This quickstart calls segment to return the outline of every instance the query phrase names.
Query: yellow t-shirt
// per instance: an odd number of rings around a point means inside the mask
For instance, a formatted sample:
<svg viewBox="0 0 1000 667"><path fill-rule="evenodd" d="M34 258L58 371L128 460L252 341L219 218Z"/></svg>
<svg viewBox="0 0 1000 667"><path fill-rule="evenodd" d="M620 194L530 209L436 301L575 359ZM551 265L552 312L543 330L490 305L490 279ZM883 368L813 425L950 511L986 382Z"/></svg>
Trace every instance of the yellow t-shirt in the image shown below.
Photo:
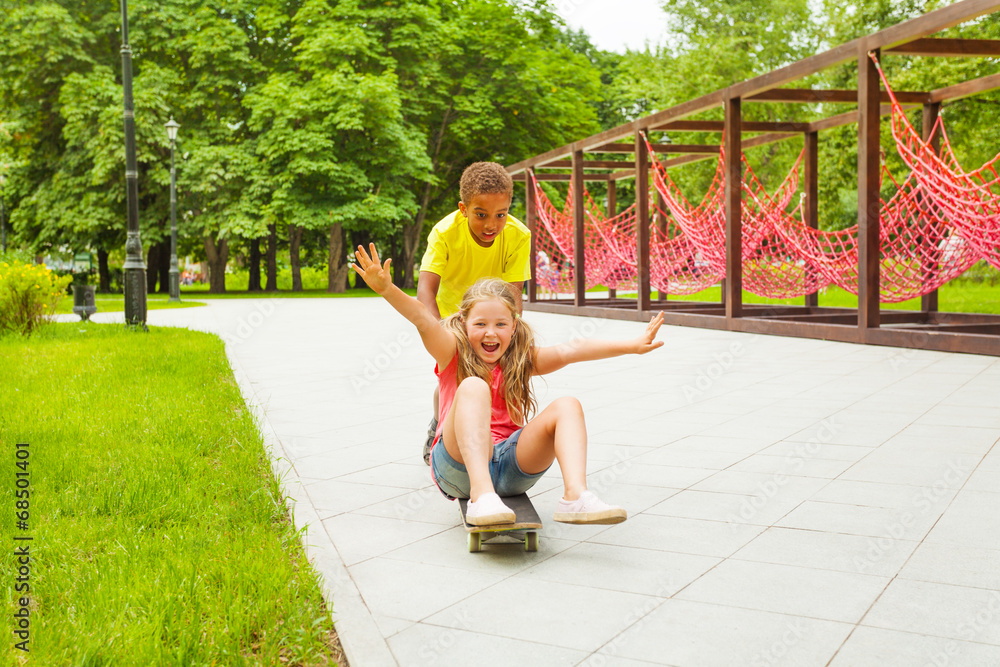
<svg viewBox="0 0 1000 667"><path fill-rule="evenodd" d="M497 277L512 283L530 280L530 233L525 224L509 215L503 230L490 247L485 248L477 244L468 225L468 219L457 210L437 223L430 232L426 249L419 269L440 275L441 280L436 299L441 316L446 317L458 311L464 291L479 279L485 277Z"/></svg>

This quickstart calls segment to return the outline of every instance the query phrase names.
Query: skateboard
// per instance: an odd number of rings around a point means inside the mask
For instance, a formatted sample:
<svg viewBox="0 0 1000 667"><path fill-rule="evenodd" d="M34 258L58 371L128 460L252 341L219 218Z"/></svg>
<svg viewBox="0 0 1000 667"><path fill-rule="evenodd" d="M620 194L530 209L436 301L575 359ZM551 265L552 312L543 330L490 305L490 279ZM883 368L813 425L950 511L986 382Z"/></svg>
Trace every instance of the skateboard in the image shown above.
<svg viewBox="0 0 1000 667"><path fill-rule="evenodd" d="M468 533L468 549L470 553L482 551L482 543L501 535L512 537L522 542L526 551L535 553L538 549L538 534L537 530L541 528L542 524L537 512L527 495L522 493L516 496L502 497L503 502L516 514L515 523L498 524L478 526L470 524L466 521L468 499L459 499L461 514L464 526Z"/></svg>

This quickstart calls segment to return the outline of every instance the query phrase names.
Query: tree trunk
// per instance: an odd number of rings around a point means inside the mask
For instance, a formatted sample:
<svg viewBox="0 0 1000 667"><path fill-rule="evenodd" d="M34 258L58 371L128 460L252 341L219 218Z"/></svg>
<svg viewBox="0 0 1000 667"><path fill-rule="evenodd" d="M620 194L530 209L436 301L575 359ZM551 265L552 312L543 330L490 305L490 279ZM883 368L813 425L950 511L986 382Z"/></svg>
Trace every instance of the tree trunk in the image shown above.
<svg viewBox="0 0 1000 667"><path fill-rule="evenodd" d="M367 251L369 250L372 237L368 230L361 229L351 231L351 248L355 248L360 245ZM369 289L365 281L356 275L355 278L355 289Z"/></svg>
<svg viewBox="0 0 1000 667"><path fill-rule="evenodd" d="M225 293L225 270L228 259L229 249L227 240L223 239L216 243L212 237L208 236L204 238L204 246L206 253L207 261L209 268L209 293L216 294L220 294Z"/></svg>
<svg viewBox="0 0 1000 667"><path fill-rule="evenodd" d="M269 234L266 255L266 282L265 291L277 291L277 265L276 261L277 253L277 237L276 224L272 224L268 226Z"/></svg>
<svg viewBox="0 0 1000 667"><path fill-rule="evenodd" d="M298 292L302 291L300 250L301 241L304 229L302 225L289 225L289 251L292 281L292 292Z"/></svg>
<svg viewBox="0 0 1000 667"><path fill-rule="evenodd" d="M261 291L261 286L260 263L261 258L260 245L260 238L255 238L251 240L248 272L249 274L248 287L248 291L253 292L257 292Z"/></svg>
<svg viewBox="0 0 1000 667"><path fill-rule="evenodd" d="M398 250L398 246L394 246L391 250L393 279L393 283L398 287L402 288L408 275L412 284L412 267L407 274L405 260Z"/></svg>
<svg viewBox="0 0 1000 667"><path fill-rule="evenodd" d="M401 264L403 265L403 285L406 289L415 287L414 274L415 256L421 240L423 227L432 191L432 186L430 180L425 185L421 202L414 224L403 227L403 247ZM444 113L441 125L434 139L434 149L431 156L432 160L431 174L436 174L438 166L438 158L453 110L453 102Z"/></svg>
<svg viewBox="0 0 1000 667"><path fill-rule="evenodd" d="M111 291L111 278L108 260L109 254L107 250L99 247L97 251L98 259L99 291L106 293Z"/></svg>
<svg viewBox="0 0 1000 667"><path fill-rule="evenodd" d="M329 230L328 275L328 286L327 291L331 293L341 293L346 292L348 268L345 258L345 237L341 222L331 226Z"/></svg>
<svg viewBox="0 0 1000 667"><path fill-rule="evenodd" d="M148 248L146 266L147 294L155 293L158 275L157 267L158 267L160 244L156 243L151 243Z"/></svg>
<svg viewBox="0 0 1000 667"><path fill-rule="evenodd" d="M160 243L158 263L157 267L159 276L159 292L165 294L169 294L170 249L170 239L168 238Z"/></svg>

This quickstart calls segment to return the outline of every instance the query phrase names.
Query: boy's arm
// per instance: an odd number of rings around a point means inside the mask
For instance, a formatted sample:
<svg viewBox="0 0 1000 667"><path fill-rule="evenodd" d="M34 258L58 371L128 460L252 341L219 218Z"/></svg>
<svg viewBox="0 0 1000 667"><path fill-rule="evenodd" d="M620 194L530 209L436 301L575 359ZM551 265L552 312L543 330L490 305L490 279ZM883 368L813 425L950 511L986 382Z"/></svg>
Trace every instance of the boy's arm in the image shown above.
<svg viewBox="0 0 1000 667"><path fill-rule="evenodd" d="M436 301L436 297L440 287L441 276L437 274L429 271L420 271L417 290L417 299L439 320L441 319L440 312Z"/></svg>
<svg viewBox="0 0 1000 667"><path fill-rule="evenodd" d="M643 354L663 346L663 341L654 340L663 321L663 311L652 318L643 334L634 340L611 341L588 339L581 339L549 347L539 348L535 351L534 366L534 374L541 375L556 371L571 363L608 358L628 354Z"/></svg>
<svg viewBox="0 0 1000 667"><path fill-rule="evenodd" d="M355 255L358 263L351 265L365 282L417 328L424 346L436 361L440 369L444 369L455 355L457 345L454 334L443 327L438 319L418 300L406 294L392 283L390 270L391 258L385 261L384 266L379 264L379 259L374 244L370 244L371 256L359 245Z"/></svg>

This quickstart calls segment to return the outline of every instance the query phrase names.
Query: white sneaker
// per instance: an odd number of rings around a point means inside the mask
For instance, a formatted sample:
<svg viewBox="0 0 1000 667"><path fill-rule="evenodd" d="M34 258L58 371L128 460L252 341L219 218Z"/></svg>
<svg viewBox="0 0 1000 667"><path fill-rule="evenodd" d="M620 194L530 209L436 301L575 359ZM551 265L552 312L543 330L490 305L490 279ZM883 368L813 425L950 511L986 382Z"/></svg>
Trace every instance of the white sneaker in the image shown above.
<svg viewBox="0 0 1000 667"><path fill-rule="evenodd" d="M505 505L496 493L483 494L476 502L470 500L467 505L466 514L466 520L468 524L479 526L510 523L514 523L516 519L515 513Z"/></svg>
<svg viewBox="0 0 1000 667"><path fill-rule="evenodd" d="M585 490L576 501L567 501L561 498L558 503L557 509L553 516L554 521L575 524L616 524L625 521L628 515L624 508L617 506L611 506L603 502L591 490Z"/></svg>

